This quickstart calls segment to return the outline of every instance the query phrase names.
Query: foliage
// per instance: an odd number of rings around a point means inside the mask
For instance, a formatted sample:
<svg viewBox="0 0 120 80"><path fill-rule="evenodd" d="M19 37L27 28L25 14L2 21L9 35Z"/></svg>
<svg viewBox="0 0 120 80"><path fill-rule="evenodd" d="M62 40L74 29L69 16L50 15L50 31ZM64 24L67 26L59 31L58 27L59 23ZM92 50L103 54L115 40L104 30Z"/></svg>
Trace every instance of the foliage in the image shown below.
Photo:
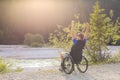
<svg viewBox="0 0 120 80"><path fill-rule="evenodd" d="M96 62L103 61L109 58L109 54L107 52L108 48L107 50L106 44L110 42L110 40L113 40L116 45L117 40L120 38L120 35L118 35L118 28L120 28L119 24L118 26L118 21L117 19L115 23L112 22L113 11L111 9L110 13L110 17L106 17L108 16L102 12L104 12L104 9L101 9L98 0L95 4L93 13L91 14L90 15L90 25L91 27L89 35L89 39L87 43L87 50L85 52L90 58L91 61Z"/></svg>
<svg viewBox="0 0 120 80"><path fill-rule="evenodd" d="M23 71L23 68L17 67L16 69L12 69L11 66L13 65L6 60L1 58L0 59L0 73L4 74L3 73L15 72L19 72Z"/></svg>
<svg viewBox="0 0 120 80"><path fill-rule="evenodd" d="M112 38L113 42L111 42L115 45L120 45L120 41L119 43L120 39L120 25L119 18L118 18L115 23L114 25Z"/></svg>
<svg viewBox="0 0 120 80"><path fill-rule="evenodd" d="M32 38L33 34L29 33L28 32L25 36L25 38L24 43L30 46L32 41Z"/></svg>
<svg viewBox="0 0 120 80"><path fill-rule="evenodd" d="M120 52L119 50L118 54L115 55L110 57L111 58L107 59L105 63L119 63L120 61Z"/></svg>
<svg viewBox="0 0 120 80"><path fill-rule="evenodd" d="M25 36L25 38L24 43L29 46L36 47L42 47L44 43L44 41L43 36L42 36L39 34L35 34L27 33Z"/></svg>
<svg viewBox="0 0 120 80"><path fill-rule="evenodd" d="M109 23L107 23L107 25L109 28L107 31L106 39L106 43L109 44L115 45L119 45L120 35L120 27L119 16L115 21L114 23L112 20L113 17L114 13L113 15L113 10L111 10L109 14L110 16L111 17L107 19L109 19Z"/></svg>
<svg viewBox="0 0 120 80"><path fill-rule="evenodd" d="M33 42L32 42L30 46L33 47L43 47L44 46L43 43Z"/></svg>
<svg viewBox="0 0 120 80"><path fill-rule="evenodd" d="M69 27L65 27L65 29L63 26L59 25L58 26L57 30L54 31L54 33L51 33L49 39L50 44L54 47L61 48L67 49L66 50L70 48L71 45L72 47L72 44L70 34L70 28Z"/></svg>
<svg viewBox="0 0 120 80"><path fill-rule="evenodd" d="M109 34L108 32L110 29L106 24L110 22L111 20L110 18L105 15L107 14L103 14L104 9L101 9L98 0L95 4L93 13L90 14L90 27L91 27L89 35L89 39L87 43L87 50L85 51L90 58L90 60L94 62L103 61L105 58L103 51L106 51L107 49L105 42L107 37L111 32Z"/></svg>
<svg viewBox="0 0 120 80"><path fill-rule="evenodd" d="M105 15L104 13L104 9L101 9L98 0L95 4L93 13L91 14L90 15L90 29L91 27L90 31L89 36L87 43L86 49L84 51L88 56L91 62L94 63L95 63L107 60L111 57L110 56L107 50L108 50L106 46L106 44L107 44L112 40L116 43L120 36L119 34L120 28L118 20L117 18L116 22L113 22L112 20L113 14L114 16L112 9L110 12L110 17L107 17L106 13ZM71 49L70 48L72 45L70 35L70 30L69 26L64 28L63 26L58 26L58 29L53 33L51 33L49 40L51 44L55 47L67 49ZM75 25L75 29L76 33L78 32L82 32L82 34L85 30L84 24L80 24L80 22L78 18L79 14L74 16L76 17L76 20L77 18Z"/></svg>
<svg viewBox="0 0 120 80"><path fill-rule="evenodd" d="M4 62L2 58L0 58L0 73L5 73L10 71L9 67L8 67L7 63Z"/></svg>
<svg viewBox="0 0 120 80"><path fill-rule="evenodd" d="M60 26L62 25L57 25L57 30L56 30L52 33L50 35L49 40L50 44L54 47L61 48L63 48L67 51L69 51L72 45L72 40L70 32L70 26L69 25L66 27ZM84 24L81 24L79 20L79 16L77 13L75 16L76 20L75 25L75 33L81 32L81 34L84 30Z"/></svg>

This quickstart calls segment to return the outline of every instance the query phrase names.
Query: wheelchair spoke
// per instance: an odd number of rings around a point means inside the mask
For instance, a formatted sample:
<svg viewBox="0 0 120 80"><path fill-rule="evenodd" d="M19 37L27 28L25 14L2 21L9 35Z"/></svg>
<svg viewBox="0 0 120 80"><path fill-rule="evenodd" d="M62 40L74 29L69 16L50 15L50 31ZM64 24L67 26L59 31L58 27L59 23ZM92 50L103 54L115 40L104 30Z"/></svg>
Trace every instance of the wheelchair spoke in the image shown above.
<svg viewBox="0 0 120 80"><path fill-rule="evenodd" d="M86 58L84 56L79 64L77 64L77 66L78 70L83 73L86 72L86 71L88 67L88 62Z"/></svg>
<svg viewBox="0 0 120 80"><path fill-rule="evenodd" d="M68 56L64 58L63 63L63 68L64 72L68 74L72 73L73 69L73 66L72 59Z"/></svg>

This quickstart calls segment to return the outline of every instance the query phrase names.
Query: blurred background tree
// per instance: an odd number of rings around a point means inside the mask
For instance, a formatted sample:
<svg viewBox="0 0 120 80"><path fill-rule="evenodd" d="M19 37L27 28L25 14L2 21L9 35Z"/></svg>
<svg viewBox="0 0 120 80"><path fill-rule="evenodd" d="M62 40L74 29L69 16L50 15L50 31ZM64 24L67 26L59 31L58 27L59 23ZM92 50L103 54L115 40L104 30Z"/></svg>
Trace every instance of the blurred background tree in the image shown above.
<svg viewBox="0 0 120 80"><path fill-rule="evenodd" d="M25 36L24 44L25 44L32 47L43 47L45 43L44 40L43 36L39 34L35 34L27 33Z"/></svg>
<svg viewBox="0 0 120 80"><path fill-rule="evenodd" d="M69 50L72 45L71 37L70 32L70 27L68 26L69 27L64 27L60 25L56 26L58 27L54 32L50 34L49 38L49 42L52 47L63 48L68 51L69 51Z"/></svg>

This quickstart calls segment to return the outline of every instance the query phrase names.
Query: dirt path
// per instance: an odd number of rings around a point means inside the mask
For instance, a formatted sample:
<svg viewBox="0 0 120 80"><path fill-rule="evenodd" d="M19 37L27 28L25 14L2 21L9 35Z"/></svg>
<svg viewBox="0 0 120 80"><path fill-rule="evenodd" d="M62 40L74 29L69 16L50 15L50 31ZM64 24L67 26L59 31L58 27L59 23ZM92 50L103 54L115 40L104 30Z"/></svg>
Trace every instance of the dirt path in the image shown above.
<svg viewBox="0 0 120 80"><path fill-rule="evenodd" d="M87 72L85 73L79 73L77 70L77 69L71 74L69 75L65 75L67 74L61 73L58 69L58 67L42 68L26 68L21 72L17 72L4 74L0 74L0 80L120 80L120 63L115 63L117 64L109 64L101 65L89 66L89 68Z"/></svg>

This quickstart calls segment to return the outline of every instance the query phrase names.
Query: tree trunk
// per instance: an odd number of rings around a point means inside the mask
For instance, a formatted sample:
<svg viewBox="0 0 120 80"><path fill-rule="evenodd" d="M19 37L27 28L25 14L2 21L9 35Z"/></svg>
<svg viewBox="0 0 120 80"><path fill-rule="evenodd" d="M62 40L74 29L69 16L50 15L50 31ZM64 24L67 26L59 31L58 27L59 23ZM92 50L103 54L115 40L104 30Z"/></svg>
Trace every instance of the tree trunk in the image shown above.
<svg viewBox="0 0 120 80"><path fill-rule="evenodd" d="M98 52L99 56L99 60L103 59L102 58L102 53L101 46L100 35L100 34L98 32L98 41L99 45L98 43L98 48L99 52L98 50L99 54Z"/></svg>

